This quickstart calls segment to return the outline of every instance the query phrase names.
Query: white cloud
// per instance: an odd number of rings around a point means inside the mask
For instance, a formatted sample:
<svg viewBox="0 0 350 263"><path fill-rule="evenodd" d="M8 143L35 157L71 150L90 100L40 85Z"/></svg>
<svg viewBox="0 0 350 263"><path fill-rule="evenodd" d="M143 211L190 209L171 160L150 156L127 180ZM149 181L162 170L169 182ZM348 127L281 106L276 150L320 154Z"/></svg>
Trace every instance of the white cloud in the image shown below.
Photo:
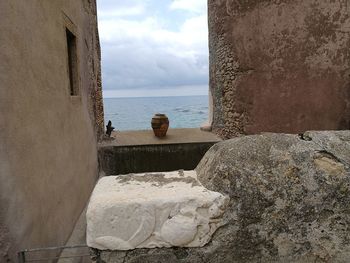
<svg viewBox="0 0 350 263"><path fill-rule="evenodd" d="M206 12L207 8L207 0L173 0L172 4L170 6L171 9L178 9L193 12L197 13L201 13Z"/></svg>
<svg viewBox="0 0 350 263"><path fill-rule="evenodd" d="M103 90L103 98L129 97L152 97L175 96L181 96L204 95L208 95L208 86L206 85L199 86L195 85L190 86L186 86L168 87L167 88L146 90L145 89L125 90Z"/></svg>
<svg viewBox="0 0 350 263"><path fill-rule="evenodd" d="M101 10L99 13L99 16L103 17L104 19L108 18L119 17L134 16L143 14L145 12L145 8L144 5L140 5L142 4L128 7L122 7L114 9Z"/></svg>
<svg viewBox="0 0 350 263"><path fill-rule="evenodd" d="M155 30L157 30L157 23L155 19L150 17L140 21L136 20L130 20L123 18L118 18L105 20L101 20L99 23L101 41L111 43L121 44L130 39L140 39L144 38L148 36Z"/></svg>
<svg viewBox="0 0 350 263"><path fill-rule="evenodd" d="M99 0L97 1L98 7L98 14L100 18L105 19L119 17L133 16L140 15L144 14L146 7L146 6L149 1L150 0L127 0L129 1L121 0Z"/></svg>
<svg viewBox="0 0 350 263"><path fill-rule="evenodd" d="M200 54L207 53L208 33L206 23L207 19L205 15L201 15L187 19L177 32L171 31L161 27L156 18L149 17L143 20L129 20L121 18L110 20L100 21L100 32L101 40L108 44L125 45L132 45L142 41L144 45L149 45L162 48L163 50L180 57L188 58Z"/></svg>
<svg viewBox="0 0 350 263"><path fill-rule="evenodd" d="M108 11L105 7L104 12L99 12L99 26L102 49L103 83L104 89L110 90L114 89L123 90L131 89L135 90L144 89L170 89L187 85L207 87L208 77L208 43L207 20L206 12L194 14L190 17L186 16L178 27L169 29L163 21L165 17L152 14L143 15L134 19L124 15L118 15L116 9L112 8ZM140 8L140 0L133 0L133 4L122 6L129 9L129 14L139 14L145 10L144 6ZM114 11L115 15L111 15Z"/></svg>

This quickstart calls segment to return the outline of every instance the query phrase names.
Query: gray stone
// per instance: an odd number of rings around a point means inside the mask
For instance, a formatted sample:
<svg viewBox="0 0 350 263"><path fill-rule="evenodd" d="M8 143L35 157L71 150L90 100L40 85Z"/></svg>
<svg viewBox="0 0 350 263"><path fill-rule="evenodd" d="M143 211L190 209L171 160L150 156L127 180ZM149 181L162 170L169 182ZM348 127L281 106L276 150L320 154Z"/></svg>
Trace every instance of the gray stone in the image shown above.
<svg viewBox="0 0 350 263"><path fill-rule="evenodd" d="M236 261L250 260L255 261L303 262L318 261L349 262L350 258L349 230L350 220L350 132L345 130L340 132L307 132L303 136L276 134L268 134L244 137L231 140L213 146L200 163L197 169L199 180L209 189L229 195L231 199L230 212L226 214L228 226L217 233L216 239L224 240L221 249L234 252L226 257Z"/></svg>
<svg viewBox="0 0 350 263"><path fill-rule="evenodd" d="M350 262L350 131L339 131L337 132L308 132L302 135L268 134L242 137L218 143L209 150L197 168L198 178L206 188L230 196L230 202L224 217L226 225L218 229L209 244L201 248L140 249L126 252L100 252L99 257L103 262L224 262Z"/></svg>

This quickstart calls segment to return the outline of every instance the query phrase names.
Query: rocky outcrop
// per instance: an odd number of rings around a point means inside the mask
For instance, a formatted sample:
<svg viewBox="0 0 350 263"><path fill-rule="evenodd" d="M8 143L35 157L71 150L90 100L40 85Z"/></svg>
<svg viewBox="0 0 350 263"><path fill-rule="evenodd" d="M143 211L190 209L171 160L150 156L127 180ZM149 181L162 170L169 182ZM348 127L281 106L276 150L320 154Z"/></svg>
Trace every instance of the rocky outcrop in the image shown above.
<svg viewBox="0 0 350 263"><path fill-rule="evenodd" d="M350 218L350 131L342 132L308 132L300 136L292 135L268 134L238 138L215 145L206 155L198 167L197 171L201 182L210 189L229 195L231 200L227 215L227 227L217 233L216 239L221 241L220 247L214 250L225 251L223 261L228 263L230 259L243 262L246 260L272 262L270 261L289 262L311 262L318 261L348 262L350 258L349 230Z"/></svg>
<svg viewBox="0 0 350 263"><path fill-rule="evenodd" d="M141 249L121 252L96 251L98 258L104 262L256 262L349 262L350 252L350 131L340 131L336 132L307 132L302 135L267 134L243 137L221 142L213 146L207 153L197 168L198 178L203 185L209 189L230 196L230 201L224 216L225 226L218 229L209 243L202 248Z"/></svg>

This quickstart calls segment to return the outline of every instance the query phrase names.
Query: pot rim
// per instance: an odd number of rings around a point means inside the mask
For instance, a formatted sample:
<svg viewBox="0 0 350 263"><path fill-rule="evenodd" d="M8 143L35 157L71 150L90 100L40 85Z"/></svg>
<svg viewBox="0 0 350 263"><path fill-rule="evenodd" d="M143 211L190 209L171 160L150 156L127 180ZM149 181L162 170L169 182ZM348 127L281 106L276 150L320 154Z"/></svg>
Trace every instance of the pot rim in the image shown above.
<svg viewBox="0 0 350 263"><path fill-rule="evenodd" d="M153 116L166 117L167 117L166 114L161 113L157 113Z"/></svg>

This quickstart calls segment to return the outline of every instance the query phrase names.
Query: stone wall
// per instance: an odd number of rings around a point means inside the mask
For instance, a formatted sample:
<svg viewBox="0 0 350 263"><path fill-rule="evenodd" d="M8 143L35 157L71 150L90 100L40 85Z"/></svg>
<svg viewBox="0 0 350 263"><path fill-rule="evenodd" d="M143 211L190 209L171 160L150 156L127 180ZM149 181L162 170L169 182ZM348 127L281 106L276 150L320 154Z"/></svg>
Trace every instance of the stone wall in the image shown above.
<svg viewBox="0 0 350 263"><path fill-rule="evenodd" d="M289 132L296 133L311 129L317 130L334 129L348 129L350 125L350 33L350 6L347 0L277 0L272 1L262 0L208 0L209 16L210 87L213 98L213 112L212 127L215 132L227 138L240 134L253 134L261 132Z"/></svg>
<svg viewBox="0 0 350 263"><path fill-rule="evenodd" d="M97 138L103 131L103 109L101 92L100 59L95 0L27 1L15 0L0 1L0 165L0 263L15 259L15 253L20 249L64 245L70 234L74 225L86 203L93 188L98 175L97 154ZM79 90L77 96L70 96L66 31L68 26L75 32L77 41L77 57Z"/></svg>
<svg viewBox="0 0 350 263"><path fill-rule="evenodd" d="M259 262L263 263L280 262L306 263L311 262L349 262L350 254L349 232L350 220L350 131L325 132L307 132L301 135L274 134L270 133L236 138L217 143L206 154L196 169L199 182L210 191L218 192L230 198L223 217L224 225L217 229L209 243L202 247L174 247L170 248L138 249L123 251L105 251L93 250L98 263L149 263L153 262L184 263L234 263ZM131 217L130 222L140 220L140 216L135 219ZM121 198L121 202L129 199ZM117 219L114 223L119 227ZM165 199L173 197L169 195Z"/></svg>

